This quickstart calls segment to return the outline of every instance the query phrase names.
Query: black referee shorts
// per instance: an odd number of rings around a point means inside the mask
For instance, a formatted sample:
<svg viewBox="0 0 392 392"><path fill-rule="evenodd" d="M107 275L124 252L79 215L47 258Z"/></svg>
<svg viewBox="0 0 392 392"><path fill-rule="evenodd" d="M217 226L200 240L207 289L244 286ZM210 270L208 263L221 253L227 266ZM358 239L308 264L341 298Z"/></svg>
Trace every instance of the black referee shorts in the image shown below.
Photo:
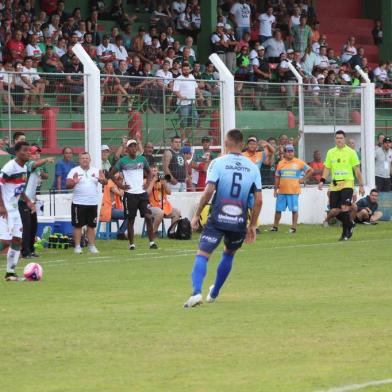
<svg viewBox="0 0 392 392"><path fill-rule="evenodd" d="M87 225L88 227L95 228L97 224L97 219L98 205L81 205L72 203L71 208L72 226L77 228L81 228Z"/></svg>
<svg viewBox="0 0 392 392"><path fill-rule="evenodd" d="M149 200L147 192L140 194L135 194L125 193L123 198L124 212L125 216L130 219L134 219L137 214L138 209L142 218L151 215L151 211L149 208Z"/></svg>
<svg viewBox="0 0 392 392"><path fill-rule="evenodd" d="M341 208L343 205L350 206L352 205L353 189L354 188L343 188L342 190L338 191L330 191L329 200L330 209L339 208Z"/></svg>

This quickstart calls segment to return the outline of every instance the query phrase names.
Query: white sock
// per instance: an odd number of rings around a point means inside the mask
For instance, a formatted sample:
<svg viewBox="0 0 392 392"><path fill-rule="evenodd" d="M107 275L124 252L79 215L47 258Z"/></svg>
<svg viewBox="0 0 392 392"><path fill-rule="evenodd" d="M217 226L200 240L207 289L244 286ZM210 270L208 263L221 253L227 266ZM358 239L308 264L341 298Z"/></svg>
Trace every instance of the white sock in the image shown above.
<svg viewBox="0 0 392 392"><path fill-rule="evenodd" d="M150 246L154 244L156 243L154 241L150 241Z"/></svg>
<svg viewBox="0 0 392 392"><path fill-rule="evenodd" d="M20 254L20 251L15 250L10 247L9 248L7 254L7 273L13 273L15 272L15 268L18 263Z"/></svg>

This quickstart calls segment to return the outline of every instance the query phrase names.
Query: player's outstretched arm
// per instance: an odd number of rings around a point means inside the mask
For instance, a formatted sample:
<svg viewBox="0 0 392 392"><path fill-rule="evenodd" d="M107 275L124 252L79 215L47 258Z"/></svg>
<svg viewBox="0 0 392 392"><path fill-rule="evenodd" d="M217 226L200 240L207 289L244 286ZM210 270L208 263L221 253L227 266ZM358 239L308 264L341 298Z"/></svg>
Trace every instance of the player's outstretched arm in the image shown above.
<svg viewBox="0 0 392 392"><path fill-rule="evenodd" d="M194 215L191 222L192 229L196 231L199 227L199 222L201 214L204 208L208 203L211 199L215 191L215 184L212 183L208 183L200 199L199 203L197 207Z"/></svg>

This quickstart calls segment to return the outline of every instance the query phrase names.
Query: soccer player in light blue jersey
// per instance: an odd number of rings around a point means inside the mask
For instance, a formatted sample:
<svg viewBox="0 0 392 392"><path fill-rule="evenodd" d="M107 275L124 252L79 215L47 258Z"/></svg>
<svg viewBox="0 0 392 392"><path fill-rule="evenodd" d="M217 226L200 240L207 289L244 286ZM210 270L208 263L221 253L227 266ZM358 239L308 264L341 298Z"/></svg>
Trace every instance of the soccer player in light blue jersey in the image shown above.
<svg viewBox="0 0 392 392"><path fill-rule="evenodd" d="M208 169L206 182L207 184L192 221L192 227L195 231L199 226L200 216L204 208L213 196L210 214L201 234L198 251L196 255L192 273L192 282L193 290L192 295L184 305L185 309L199 305L203 302L202 294L202 287L207 269L207 263L212 253L224 237L224 248L221 260L218 266L215 282L210 288L206 300L213 303L218 296L220 291L230 272L235 252L241 247L243 242L252 243L256 237L257 220L262 206L261 179L259 168L247 158L242 155L243 137L241 131L234 129L226 133L225 144L227 154L212 161ZM254 205L252 210L249 224L247 226L247 212L249 195L254 193Z"/></svg>

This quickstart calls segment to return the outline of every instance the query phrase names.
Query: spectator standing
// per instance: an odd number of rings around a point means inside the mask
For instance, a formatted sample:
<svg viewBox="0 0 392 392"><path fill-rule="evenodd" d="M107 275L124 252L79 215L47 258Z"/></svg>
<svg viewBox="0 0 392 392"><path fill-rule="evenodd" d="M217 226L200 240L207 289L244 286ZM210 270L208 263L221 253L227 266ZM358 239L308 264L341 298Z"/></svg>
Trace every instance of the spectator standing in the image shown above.
<svg viewBox="0 0 392 392"><path fill-rule="evenodd" d="M263 46L259 46L257 53L257 57L252 60L253 74L256 82L258 82L255 89L256 95L255 100L256 110L265 110L265 106L263 105L261 97L266 92L268 88L267 84L271 77L271 72L269 62L264 58L265 50Z"/></svg>
<svg viewBox="0 0 392 392"><path fill-rule="evenodd" d="M71 147L65 147L62 152L63 154L63 159L57 162L55 166L55 177L53 185L53 189L57 191L67 190L66 183L67 177L70 171L77 165L73 160L73 152Z"/></svg>
<svg viewBox="0 0 392 392"><path fill-rule="evenodd" d="M47 163L53 163L55 158L49 157L44 159L40 159L41 149L37 146L31 146L30 149L31 160L26 163L27 175L27 179L25 193L30 201L35 204L37 189L40 184L42 179L48 179L48 174L43 170L43 166ZM18 207L22 222L23 228L21 253L22 258L26 258L39 257L35 252L34 246L37 230L37 215L36 211L31 209L31 208L25 200L20 199L18 203Z"/></svg>
<svg viewBox="0 0 392 392"><path fill-rule="evenodd" d="M375 177L376 187L379 192L391 192L391 180L390 180L392 173L392 151L391 147L392 143L392 138L388 137L383 138L382 147L376 146L375 151Z"/></svg>
<svg viewBox="0 0 392 392"><path fill-rule="evenodd" d="M270 38L265 41L264 40L263 46L265 49L265 56L267 60L271 63L279 63L279 60L281 53L285 53L286 51L285 47L284 42L282 39L282 34L280 30L275 30L274 33L273 38Z"/></svg>
<svg viewBox="0 0 392 392"><path fill-rule="evenodd" d="M313 154L313 161L309 162L308 164L313 170L313 172L309 182L314 183L319 183L321 179L323 170L324 168L324 164L322 160L321 152L319 150L315 150Z"/></svg>
<svg viewBox="0 0 392 392"><path fill-rule="evenodd" d="M356 209L355 218L356 223L370 224L374 225L377 224L377 221L380 220L383 214L382 212L378 210L378 199L379 193L377 189L372 189L369 195L364 198L360 199L355 205Z"/></svg>
<svg viewBox="0 0 392 392"><path fill-rule="evenodd" d="M269 143L263 140L258 141L255 136L250 136L247 141L247 148L243 155L254 163L260 170L264 164L270 166L273 159L274 154L275 150L273 146ZM262 151L259 150L259 144L262 149Z"/></svg>
<svg viewBox="0 0 392 392"><path fill-rule="evenodd" d="M201 95L199 91L197 83L194 77L190 72L190 65L187 63L182 63L182 74L175 79L173 87L173 91L177 98L177 104L180 108L180 126L184 129L183 136L185 138L185 128L192 126L194 119L197 123L198 115L195 106L196 94Z"/></svg>
<svg viewBox="0 0 392 392"><path fill-rule="evenodd" d="M251 9L249 5L245 0L239 0L233 4L230 10L230 18L234 25L236 29L236 36L238 40L242 38L245 32L250 33L251 17Z"/></svg>
<svg viewBox="0 0 392 392"><path fill-rule="evenodd" d="M276 199L276 210L275 214L274 225L270 230L274 232L278 231L278 227L282 212L283 212L288 208L292 213L292 225L288 233L295 233L297 228L298 214L298 202L300 191L300 184L305 182L312 174L313 170L304 162L294 157L294 146L287 144L284 149L284 158L278 164L275 175L274 196ZM305 177L301 178L302 172L305 172Z"/></svg>
<svg viewBox="0 0 392 392"><path fill-rule="evenodd" d="M228 38L226 34L224 32L224 24L222 23L218 23L216 29L215 33L212 34L211 39L213 50L221 59L226 65L226 53L228 46Z"/></svg>
<svg viewBox="0 0 392 392"><path fill-rule="evenodd" d="M262 45L266 40L272 38L272 30L275 26L276 19L274 15L273 14L273 7L269 5L266 12L261 14L258 18L259 22L259 41Z"/></svg>
<svg viewBox="0 0 392 392"><path fill-rule="evenodd" d="M375 26L371 33L372 33L373 40L375 45L381 45L383 42L383 34L382 25L380 20L375 20Z"/></svg>
<svg viewBox="0 0 392 392"><path fill-rule="evenodd" d="M152 214L153 220L153 230L154 234L157 232L161 223L164 218L171 219L171 224L173 224L180 219L181 215L180 211L176 208L174 208L166 196L171 194L171 190L167 183L165 179L160 177L156 165L151 166L152 179L148 188L147 187L147 192L149 196L149 200L150 208Z"/></svg>
<svg viewBox="0 0 392 392"><path fill-rule="evenodd" d="M88 249L90 253L99 253L95 245L95 228L97 223L97 219L99 196L100 190L98 184L106 185L107 181L102 171L90 166L91 159L89 153L85 152L80 154L79 159L79 166L75 167L68 173L66 183L67 189L73 189L73 195L71 208L72 226L74 227L73 234L75 246L74 253L78 254L82 253L81 243L82 227L87 226Z"/></svg>
<svg viewBox="0 0 392 392"><path fill-rule="evenodd" d="M307 25L307 17L303 15L300 18L300 24L293 26L292 31L292 42L294 50L300 52L302 56L305 52L308 45L311 45L311 38L312 32L310 26Z"/></svg>
<svg viewBox="0 0 392 392"><path fill-rule="evenodd" d="M138 209L141 217L145 219L150 243L149 244L150 249L157 249L158 247L154 241L153 222L151 212L149 208L149 200L146 190L149 186L152 178L151 171L147 161L142 155L138 155L138 144L136 140L132 139L127 142L128 155L121 158L112 168L109 175L118 188L125 191L123 202L124 206L125 216L128 220L128 230L129 250L135 250L136 246L134 243L134 224ZM124 183L120 182L115 176L118 171L122 172L124 179ZM147 179L144 185L144 175Z"/></svg>
<svg viewBox="0 0 392 392"><path fill-rule="evenodd" d="M226 24L225 27L225 35L227 39L226 42L227 46L226 51L226 61L225 63L228 68L230 72L234 74L236 67L236 48L238 45L238 41L237 41L234 33L232 28L230 24Z"/></svg>
<svg viewBox="0 0 392 392"><path fill-rule="evenodd" d="M168 182L168 186L172 191L177 192L186 192L186 182L187 176L185 163L186 163L184 156L181 152L181 139L178 135L171 138L171 148L165 151L163 155L163 162L162 160L164 175L170 175L170 182Z"/></svg>

